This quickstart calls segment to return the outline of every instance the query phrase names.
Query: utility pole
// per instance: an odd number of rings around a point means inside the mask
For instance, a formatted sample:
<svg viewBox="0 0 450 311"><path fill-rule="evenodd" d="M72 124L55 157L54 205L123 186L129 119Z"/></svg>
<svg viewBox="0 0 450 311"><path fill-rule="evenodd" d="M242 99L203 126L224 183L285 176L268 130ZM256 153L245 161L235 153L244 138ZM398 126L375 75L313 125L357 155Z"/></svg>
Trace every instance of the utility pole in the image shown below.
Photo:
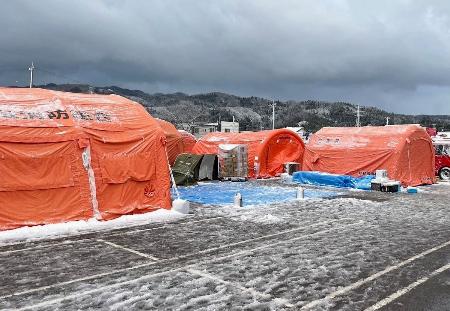
<svg viewBox="0 0 450 311"><path fill-rule="evenodd" d="M218 132L221 132L222 131L221 126L221 116L219 112L218 123Z"/></svg>
<svg viewBox="0 0 450 311"><path fill-rule="evenodd" d="M29 88L32 88L33 84L33 72L35 68L33 63L32 61L31 68L30 66L28 70L30 71L30 83Z"/></svg>
<svg viewBox="0 0 450 311"><path fill-rule="evenodd" d="M356 127L360 127L361 126L360 121L360 105L357 105L357 116L356 123Z"/></svg>
<svg viewBox="0 0 450 311"><path fill-rule="evenodd" d="M275 108L276 104L275 101L272 100L272 129L275 129Z"/></svg>

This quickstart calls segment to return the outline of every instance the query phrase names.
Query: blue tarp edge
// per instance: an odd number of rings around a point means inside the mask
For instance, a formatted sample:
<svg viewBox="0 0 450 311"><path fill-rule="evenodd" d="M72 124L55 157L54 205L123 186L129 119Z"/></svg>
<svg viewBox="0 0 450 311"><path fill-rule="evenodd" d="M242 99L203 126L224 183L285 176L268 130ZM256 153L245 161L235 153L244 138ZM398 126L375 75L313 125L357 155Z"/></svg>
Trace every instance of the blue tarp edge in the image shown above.
<svg viewBox="0 0 450 311"><path fill-rule="evenodd" d="M340 188L351 188L365 190L371 190L371 181L376 177L373 175L368 175L361 177L355 177L348 175L342 175L334 174L312 171L301 171L293 173L293 182L301 184L305 184L323 186L330 186Z"/></svg>

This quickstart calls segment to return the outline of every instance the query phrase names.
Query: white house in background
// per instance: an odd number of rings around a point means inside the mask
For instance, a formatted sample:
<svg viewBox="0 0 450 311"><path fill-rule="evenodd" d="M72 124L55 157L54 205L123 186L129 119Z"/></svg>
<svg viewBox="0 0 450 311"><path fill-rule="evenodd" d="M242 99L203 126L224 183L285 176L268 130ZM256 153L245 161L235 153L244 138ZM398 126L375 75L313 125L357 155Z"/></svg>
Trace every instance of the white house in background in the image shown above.
<svg viewBox="0 0 450 311"><path fill-rule="evenodd" d="M305 143L309 140L310 133L307 133L304 128L305 127L298 126L300 127L286 127L286 129L290 130L296 133L303 139Z"/></svg>
<svg viewBox="0 0 450 311"><path fill-rule="evenodd" d="M221 121L221 132L230 132L239 133L239 122L234 122Z"/></svg>
<svg viewBox="0 0 450 311"><path fill-rule="evenodd" d="M303 127L286 127L286 129L288 129L296 133L300 136L303 137L305 133L305 131Z"/></svg>
<svg viewBox="0 0 450 311"><path fill-rule="evenodd" d="M207 134L212 132L216 132L218 127L218 123L207 123L203 124L196 124L191 126L191 133L198 139Z"/></svg>

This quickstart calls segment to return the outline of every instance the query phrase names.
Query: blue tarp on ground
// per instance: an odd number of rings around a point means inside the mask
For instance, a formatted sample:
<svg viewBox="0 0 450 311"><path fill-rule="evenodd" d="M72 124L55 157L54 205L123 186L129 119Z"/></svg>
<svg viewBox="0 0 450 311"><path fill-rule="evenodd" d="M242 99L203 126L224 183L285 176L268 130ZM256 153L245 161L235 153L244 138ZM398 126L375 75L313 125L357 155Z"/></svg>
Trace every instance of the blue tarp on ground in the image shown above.
<svg viewBox="0 0 450 311"><path fill-rule="evenodd" d="M375 178L374 174L361 177L354 177L347 175L341 175L310 171L300 171L293 174L293 181L300 184L306 184L324 186L329 186L341 188L352 188L364 190L371 190L371 180Z"/></svg>
<svg viewBox="0 0 450 311"><path fill-rule="evenodd" d="M237 192L241 193L243 200L243 206L268 204L288 201L296 199L296 194L297 190L295 188L277 187L262 186L251 182L213 182L209 183L201 183L195 186L185 187L178 187L181 198L193 202L212 205L233 205L234 197ZM332 191L315 190L311 189L305 189L304 194L305 198L317 198L332 197L338 194Z"/></svg>

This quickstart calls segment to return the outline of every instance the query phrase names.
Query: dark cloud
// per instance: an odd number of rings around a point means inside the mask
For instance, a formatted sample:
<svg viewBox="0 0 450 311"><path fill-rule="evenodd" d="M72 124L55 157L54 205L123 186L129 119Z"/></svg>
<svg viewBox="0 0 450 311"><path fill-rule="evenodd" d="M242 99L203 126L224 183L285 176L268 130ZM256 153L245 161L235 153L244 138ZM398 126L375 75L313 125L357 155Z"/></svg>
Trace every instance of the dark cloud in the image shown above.
<svg viewBox="0 0 450 311"><path fill-rule="evenodd" d="M115 84L125 87L139 88L149 92L167 92L182 91L190 93L218 91L283 99L317 99L343 101L376 106L395 112L416 113L450 114L450 3L446 1L297 1L236 1L169 1L93 1L89 0L67 1L3 1L0 13L0 85L27 84L29 62L36 61L36 83L84 82L99 85Z"/></svg>

